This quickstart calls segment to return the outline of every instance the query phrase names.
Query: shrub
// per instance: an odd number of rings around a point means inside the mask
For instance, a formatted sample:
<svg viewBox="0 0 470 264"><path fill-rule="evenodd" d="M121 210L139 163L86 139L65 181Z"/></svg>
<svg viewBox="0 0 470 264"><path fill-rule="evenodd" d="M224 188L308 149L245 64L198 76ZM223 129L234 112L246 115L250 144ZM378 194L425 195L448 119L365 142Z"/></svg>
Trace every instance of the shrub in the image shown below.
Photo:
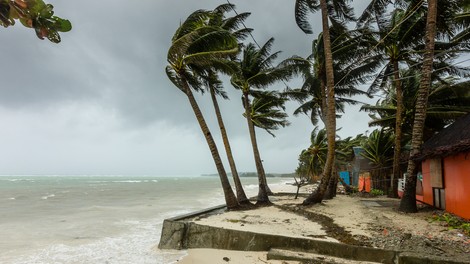
<svg viewBox="0 0 470 264"><path fill-rule="evenodd" d="M370 194L373 196L380 196L384 195L384 192L382 190L376 189L371 189Z"/></svg>

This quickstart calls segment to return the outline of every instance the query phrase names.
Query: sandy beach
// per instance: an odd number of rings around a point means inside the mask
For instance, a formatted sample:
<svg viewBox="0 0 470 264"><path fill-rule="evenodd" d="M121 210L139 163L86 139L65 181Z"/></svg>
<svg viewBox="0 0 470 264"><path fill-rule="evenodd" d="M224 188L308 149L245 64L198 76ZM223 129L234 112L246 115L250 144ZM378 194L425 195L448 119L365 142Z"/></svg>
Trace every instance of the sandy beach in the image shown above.
<svg viewBox="0 0 470 264"><path fill-rule="evenodd" d="M470 239L457 230L450 230L438 222L429 222L434 210L423 210L415 214L403 214L396 211L399 200L382 197L367 198L358 196L339 195L332 200L325 201L321 204L303 208L326 219L330 219L332 226L339 227L349 236L356 240L358 244L363 243L371 247L382 248L391 248L447 256L467 258L470 253ZM307 238L338 242L342 237L333 235L326 230L330 228L320 221L319 223L313 222L304 216L285 210L285 208L294 208L303 201L302 196L295 200L293 195L278 195L270 197L274 205L253 210L239 211L231 211L200 218L193 220L198 224L238 230L242 230L260 233ZM250 252L209 249L189 249L187 256L177 262L185 264L192 263L205 263L209 264L228 263L301 263L294 261L289 262L267 259L267 252ZM295 193L296 187L288 184L272 191L280 193ZM312 190L308 186L301 189L304 195Z"/></svg>

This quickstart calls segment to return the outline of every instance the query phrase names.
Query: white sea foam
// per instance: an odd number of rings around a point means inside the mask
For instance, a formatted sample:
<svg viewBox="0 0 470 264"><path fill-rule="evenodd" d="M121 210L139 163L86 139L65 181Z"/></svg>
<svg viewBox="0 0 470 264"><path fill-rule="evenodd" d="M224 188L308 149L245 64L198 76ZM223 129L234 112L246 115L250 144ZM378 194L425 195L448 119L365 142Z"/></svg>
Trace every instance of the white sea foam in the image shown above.
<svg viewBox="0 0 470 264"><path fill-rule="evenodd" d="M143 181L139 180L123 180L119 181L111 181L114 183L140 183Z"/></svg>
<svg viewBox="0 0 470 264"><path fill-rule="evenodd" d="M50 198L55 197L55 194L47 194L49 195L42 196L41 199L46 200Z"/></svg>

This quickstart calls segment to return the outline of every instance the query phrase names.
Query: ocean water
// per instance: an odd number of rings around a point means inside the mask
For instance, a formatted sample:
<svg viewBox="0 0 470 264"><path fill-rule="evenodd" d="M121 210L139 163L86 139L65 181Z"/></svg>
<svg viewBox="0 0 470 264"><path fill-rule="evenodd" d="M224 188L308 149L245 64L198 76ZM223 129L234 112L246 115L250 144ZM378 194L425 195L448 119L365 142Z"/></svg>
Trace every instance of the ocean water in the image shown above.
<svg viewBox="0 0 470 264"><path fill-rule="evenodd" d="M163 219L225 203L218 177L203 176L185 177L91 176L0 176L0 263L48 264L57 263L66 264L77 263L156 263L160 264L173 263L185 255L185 251L157 250L160 237ZM241 178L248 196L254 196L257 192L257 178ZM283 178L268 178L269 185L282 184Z"/></svg>

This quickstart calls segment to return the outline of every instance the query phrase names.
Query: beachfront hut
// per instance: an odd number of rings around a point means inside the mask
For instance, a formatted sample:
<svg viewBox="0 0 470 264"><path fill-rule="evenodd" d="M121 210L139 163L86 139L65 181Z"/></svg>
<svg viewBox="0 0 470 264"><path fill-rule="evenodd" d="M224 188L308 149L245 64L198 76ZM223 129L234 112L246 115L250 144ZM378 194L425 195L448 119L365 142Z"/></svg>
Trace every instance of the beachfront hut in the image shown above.
<svg viewBox="0 0 470 264"><path fill-rule="evenodd" d="M417 194L417 200L445 210L466 219L470 219L470 113L459 119L424 143L419 158L422 162L422 182L417 185L422 184L422 191L421 195Z"/></svg>

